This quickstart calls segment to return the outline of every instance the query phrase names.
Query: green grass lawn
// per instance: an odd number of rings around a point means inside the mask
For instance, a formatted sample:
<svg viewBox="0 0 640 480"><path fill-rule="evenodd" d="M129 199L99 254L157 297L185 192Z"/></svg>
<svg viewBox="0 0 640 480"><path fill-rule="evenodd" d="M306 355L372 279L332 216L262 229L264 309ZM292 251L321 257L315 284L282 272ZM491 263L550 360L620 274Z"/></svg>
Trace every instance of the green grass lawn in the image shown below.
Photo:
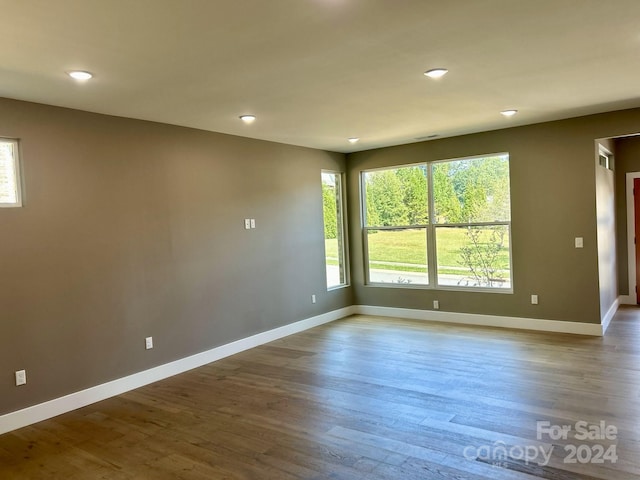
<svg viewBox="0 0 640 480"><path fill-rule="evenodd" d="M390 231L381 230L370 233L368 239L369 259L372 268L400 271L407 271L424 272L426 263L426 233L423 229L410 230ZM464 267L460 253L461 247L468 244L468 237L464 228L437 228L437 255L441 273L460 273L459 267ZM508 236L500 255L499 268L509 270ZM325 240L327 257L337 258L337 240ZM379 262L385 262L405 265L391 265ZM451 270L443 267L457 267Z"/></svg>

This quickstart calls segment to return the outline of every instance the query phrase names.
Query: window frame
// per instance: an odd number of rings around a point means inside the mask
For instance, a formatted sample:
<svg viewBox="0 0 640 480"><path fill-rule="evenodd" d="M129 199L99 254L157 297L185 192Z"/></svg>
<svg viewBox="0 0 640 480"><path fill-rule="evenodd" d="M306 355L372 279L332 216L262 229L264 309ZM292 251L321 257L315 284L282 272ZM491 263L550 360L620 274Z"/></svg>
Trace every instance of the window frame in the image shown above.
<svg viewBox="0 0 640 480"><path fill-rule="evenodd" d="M468 156L373 168L360 171L361 224L363 245L365 286L390 288L428 289L433 290L468 291L507 294L514 294L514 276L512 242L511 197L511 157L509 152L498 152L487 154ZM433 166L440 163L488 158L506 155L509 163L509 221L455 223L435 223L435 205L433 173ZM437 229L442 228L487 227L502 226L506 227L508 244L509 270L510 275L508 288L441 285L438 282L437 240ZM406 168L406 167L426 166L427 202L428 216L426 224L406 226L369 226L367 216L366 179L366 173ZM428 280L427 284L371 282L368 236L370 230L410 230L412 229L424 229L426 237L426 252Z"/></svg>
<svg viewBox="0 0 640 480"><path fill-rule="evenodd" d="M23 206L22 178L19 140L15 138L0 137L0 143L7 143L13 145L12 152L13 150L13 170L16 194L16 202L0 202L0 208L19 208Z"/></svg>
<svg viewBox="0 0 640 480"><path fill-rule="evenodd" d="M407 168L426 165L429 170L429 164L424 162L417 162L419 163L404 164L385 167L381 167L360 171L360 177L361 221L365 273L364 271L365 282L365 286L421 289L422 288L433 288L433 281L430 266L432 265L429 250L429 237L428 228L431 217L430 212L427 219L427 223L411 225L381 226L367 226L367 219L366 185L365 176L366 173ZM371 230L381 230L385 231L402 230L415 230L420 229L425 231L427 249L426 253L427 267L427 276L429 284L414 284L371 282L370 276L369 259L369 251L368 232ZM427 202L431 201L429 193L432 187L430 180L430 174L427 170Z"/></svg>
<svg viewBox="0 0 640 480"><path fill-rule="evenodd" d="M346 176L344 172L327 169L321 169L321 187L323 183L322 176L325 174L333 175L339 182L339 196L336 203L336 214L338 231L337 234L342 236L342 240L338 240L338 266L342 268L344 279L343 283L329 286L329 278L327 274L327 267L326 234L324 230L325 223L324 220L324 202L323 205L323 237L324 241L323 246L324 252L325 274L325 284L328 292L329 291L345 288L350 286L350 263L349 258L347 212L346 189Z"/></svg>
<svg viewBox="0 0 640 480"><path fill-rule="evenodd" d="M603 146L598 143L598 162L600 166L609 170L614 171L614 157L613 153Z"/></svg>

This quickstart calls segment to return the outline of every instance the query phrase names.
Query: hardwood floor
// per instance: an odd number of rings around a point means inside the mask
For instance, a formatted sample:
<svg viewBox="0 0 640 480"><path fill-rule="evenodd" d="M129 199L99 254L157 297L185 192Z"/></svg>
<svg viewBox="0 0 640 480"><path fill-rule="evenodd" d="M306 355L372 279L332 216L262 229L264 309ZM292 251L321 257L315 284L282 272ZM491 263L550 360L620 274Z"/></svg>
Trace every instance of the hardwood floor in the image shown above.
<svg viewBox="0 0 640 480"><path fill-rule="evenodd" d="M521 480L537 478L627 480L640 478L640 309L621 308L604 338L525 332L356 316L282 339L186 373L0 437L0 479L319 479L468 479ZM617 426L616 438L580 440L578 421ZM548 421L550 426L570 426L567 438L554 440L537 431L539 421ZM573 448L579 461L597 460L601 453L616 451L617 461L565 463ZM494 459L503 447L510 456ZM528 451L532 461L521 456Z"/></svg>

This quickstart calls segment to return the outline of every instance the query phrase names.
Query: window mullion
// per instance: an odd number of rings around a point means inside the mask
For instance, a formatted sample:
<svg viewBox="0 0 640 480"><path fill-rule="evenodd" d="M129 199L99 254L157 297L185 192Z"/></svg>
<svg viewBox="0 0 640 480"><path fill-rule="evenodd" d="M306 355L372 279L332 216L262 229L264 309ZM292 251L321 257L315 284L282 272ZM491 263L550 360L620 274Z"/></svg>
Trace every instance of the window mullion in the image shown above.
<svg viewBox="0 0 640 480"><path fill-rule="evenodd" d="M436 276L437 265L435 237L434 225L435 221L434 203L434 194L432 168L432 163L426 163L427 173L427 186L428 218L428 225L426 229L426 234L428 271L429 285L435 287L436 285L437 274Z"/></svg>

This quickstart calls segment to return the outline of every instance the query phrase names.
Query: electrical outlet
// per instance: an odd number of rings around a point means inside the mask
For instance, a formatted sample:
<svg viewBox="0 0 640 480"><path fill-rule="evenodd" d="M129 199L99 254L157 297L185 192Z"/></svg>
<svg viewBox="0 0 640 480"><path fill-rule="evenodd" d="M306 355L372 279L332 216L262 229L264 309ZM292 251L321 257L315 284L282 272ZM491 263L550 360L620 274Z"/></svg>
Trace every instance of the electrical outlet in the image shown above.
<svg viewBox="0 0 640 480"><path fill-rule="evenodd" d="M538 304L538 295L533 294L532 296L531 294L531 304L536 305Z"/></svg>
<svg viewBox="0 0 640 480"><path fill-rule="evenodd" d="M145 340L145 348L148 350L153 348L153 337L146 337Z"/></svg>
<svg viewBox="0 0 640 480"><path fill-rule="evenodd" d="M438 300L434 300L433 302L433 306L434 310L439 310L440 306L439 307L439 302Z"/></svg>
<svg viewBox="0 0 640 480"><path fill-rule="evenodd" d="M26 374L26 370L15 371L15 378L16 386L19 386L24 385L27 383Z"/></svg>
<svg viewBox="0 0 640 480"><path fill-rule="evenodd" d="M314 293L311 297L311 300L314 305L316 302L316 296Z"/></svg>

